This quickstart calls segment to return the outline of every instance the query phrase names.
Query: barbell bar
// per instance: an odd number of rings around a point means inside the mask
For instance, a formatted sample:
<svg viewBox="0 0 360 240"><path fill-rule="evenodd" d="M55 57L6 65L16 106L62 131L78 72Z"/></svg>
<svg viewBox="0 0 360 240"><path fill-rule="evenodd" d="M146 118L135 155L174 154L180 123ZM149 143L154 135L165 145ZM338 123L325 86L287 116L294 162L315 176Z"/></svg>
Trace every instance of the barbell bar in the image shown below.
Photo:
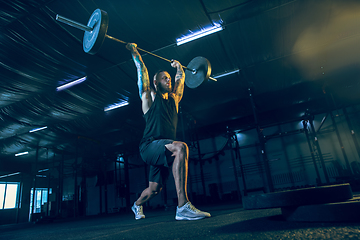
<svg viewBox="0 0 360 240"><path fill-rule="evenodd" d="M123 41L114 37L107 35L107 31L109 22L108 13L100 9L96 9L91 16L87 24L87 25L82 24L75 21L59 15L56 15L56 20L63 23L76 28L84 31L83 48L86 53L92 54L96 54L101 47L106 37L107 38L124 44L128 44L128 42ZM187 67L186 66L182 66L185 70L190 72L190 74L185 74L185 84L190 88L195 88L199 86L202 82L208 79L215 81L217 81L216 79L211 77L211 64L206 58L199 56L191 60ZM153 53L138 47L136 48L141 51L166 61L171 63L172 61Z"/></svg>

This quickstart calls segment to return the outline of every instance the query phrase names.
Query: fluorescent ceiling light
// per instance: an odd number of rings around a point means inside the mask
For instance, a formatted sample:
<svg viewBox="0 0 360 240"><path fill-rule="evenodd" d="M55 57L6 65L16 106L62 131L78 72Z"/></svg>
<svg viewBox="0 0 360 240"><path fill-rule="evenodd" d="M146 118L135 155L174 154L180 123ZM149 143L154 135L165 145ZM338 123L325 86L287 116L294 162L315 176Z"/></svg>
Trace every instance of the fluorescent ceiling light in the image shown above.
<svg viewBox="0 0 360 240"><path fill-rule="evenodd" d="M104 108L105 113L107 111L108 111L121 107L125 106L129 104L130 103L124 100L120 101L122 102L115 103Z"/></svg>
<svg viewBox="0 0 360 240"><path fill-rule="evenodd" d="M63 85L56 88L57 91L61 91L71 87L75 85L79 84L85 81L87 77L85 77L87 76L83 77L79 79L73 81Z"/></svg>
<svg viewBox="0 0 360 240"><path fill-rule="evenodd" d="M15 156L19 156L28 154L28 152L21 152L23 153L19 153L15 154Z"/></svg>
<svg viewBox="0 0 360 240"><path fill-rule="evenodd" d="M21 172L18 172L14 173L8 174L1 176L0 177L0 178L11 177L9 176L19 175L20 173Z"/></svg>
<svg viewBox="0 0 360 240"><path fill-rule="evenodd" d="M48 176L44 175L36 175L36 177L40 177L45 178Z"/></svg>
<svg viewBox="0 0 360 240"><path fill-rule="evenodd" d="M43 127L30 130L29 133L31 133L42 130L47 128L47 126Z"/></svg>
<svg viewBox="0 0 360 240"><path fill-rule="evenodd" d="M239 72L239 69L238 69L228 72L221 73L217 75L213 76L213 78L218 78L233 74Z"/></svg>
<svg viewBox="0 0 360 240"><path fill-rule="evenodd" d="M215 23L214 26L209 27L199 30L201 31L194 32L188 35L176 39L177 43L177 47L178 46L183 44L194 40L208 35L219 31L223 30L223 28L219 23Z"/></svg>

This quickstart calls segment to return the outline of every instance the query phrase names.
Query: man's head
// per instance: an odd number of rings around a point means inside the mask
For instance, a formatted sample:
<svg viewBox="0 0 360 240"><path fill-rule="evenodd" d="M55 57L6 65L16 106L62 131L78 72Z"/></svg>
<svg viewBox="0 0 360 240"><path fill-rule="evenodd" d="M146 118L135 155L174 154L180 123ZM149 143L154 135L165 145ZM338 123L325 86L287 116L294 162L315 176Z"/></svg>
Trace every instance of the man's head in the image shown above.
<svg viewBox="0 0 360 240"><path fill-rule="evenodd" d="M171 91L171 78L170 74L166 71L162 70L160 70L154 75L154 79L153 81L156 91L158 91L162 93L170 93Z"/></svg>

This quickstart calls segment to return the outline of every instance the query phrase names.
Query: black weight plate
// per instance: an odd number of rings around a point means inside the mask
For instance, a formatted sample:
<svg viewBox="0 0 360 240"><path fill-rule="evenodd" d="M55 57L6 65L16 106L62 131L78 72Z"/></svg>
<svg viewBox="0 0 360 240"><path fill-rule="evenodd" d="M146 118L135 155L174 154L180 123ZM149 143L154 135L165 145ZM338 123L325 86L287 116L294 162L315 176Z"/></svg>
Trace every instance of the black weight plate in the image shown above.
<svg viewBox="0 0 360 240"><path fill-rule="evenodd" d="M203 81L208 79L210 77L211 73L211 64L206 58L199 56L197 57L196 57L190 61L187 67L189 69L185 69L185 84L190 88L195 88L199 86ZM191 71L195 69L195 72Z"/></svg>
<svg viewBox="0 0 360 240"><path fill-rule="evenodd" d="M94 29L93 30L89 32L90 31L85 31L83 39L83 50L88 53L91 54L95 54L98 52L102 45L106 35L109 21L107 12L104 11L100 9L96 9L91 16L87 24L87 26L88 26Z"/></svg>
<svg viewBox="0 0 360 240"><path fill-rule="evenodd" d="M314 187L292 190L254 195L247 196L243 197L243 205L244 209L258 209L275 208L292 206L296 206L318 204L345 201L353 197L352 191L350 186L347 182L346 184L330 185L326 186Z"/></svg>

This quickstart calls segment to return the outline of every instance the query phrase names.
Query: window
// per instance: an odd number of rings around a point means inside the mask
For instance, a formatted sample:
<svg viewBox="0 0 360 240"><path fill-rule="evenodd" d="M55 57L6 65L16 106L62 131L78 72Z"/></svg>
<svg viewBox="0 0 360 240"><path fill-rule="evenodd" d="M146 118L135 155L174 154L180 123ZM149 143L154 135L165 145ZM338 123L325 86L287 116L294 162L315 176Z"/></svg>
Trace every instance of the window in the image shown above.
<svg viewBox="0 0 360 240"><path fill-rule="evenodd" d="M0 182L0 209L7 209L16 208L17 206L17 201L16 201L18 194L19 183L14 183Z"/></svg>
<svg viewBox="0 0 360 240"><path fill-rule="evenodd" d="M46 188L36 188L35 195L35 200L34 213L38 213L42 212L42 206L46 203L48 202L48 189ZM30 210L31 212L33 200L33 189L31 189L31 195ZM50 187L49 192L50 195L52 193L52 189Z"/></svg>

